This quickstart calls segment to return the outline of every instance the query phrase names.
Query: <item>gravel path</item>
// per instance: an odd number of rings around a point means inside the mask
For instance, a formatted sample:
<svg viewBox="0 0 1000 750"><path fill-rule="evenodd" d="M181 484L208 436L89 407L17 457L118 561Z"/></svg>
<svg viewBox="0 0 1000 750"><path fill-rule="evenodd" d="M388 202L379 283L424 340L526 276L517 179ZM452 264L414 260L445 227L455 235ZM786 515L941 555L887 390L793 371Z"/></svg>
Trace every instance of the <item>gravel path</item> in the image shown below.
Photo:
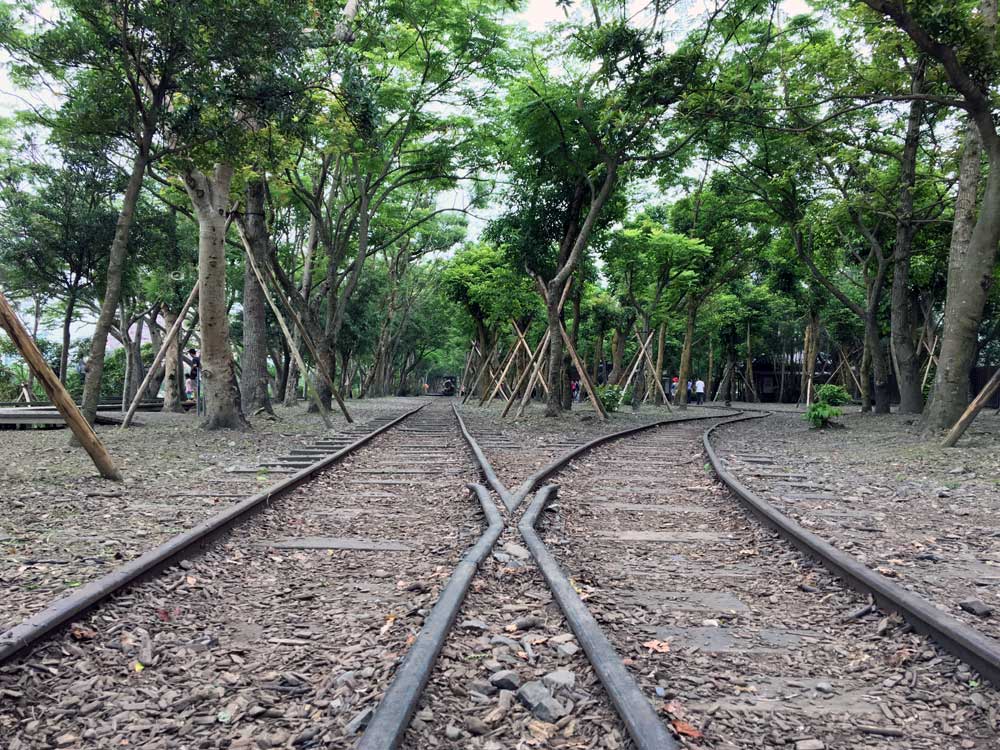
<svg viewBox="0 0 1000 750"><path fill-rule="evenodd" d="M5 750L114 747L175 748L351 747L461 552L481 533L481 512L464 487L477 476L446 403L437 402L298 489L202 555L112 601L18 663L0 669L0 728Z"/></svg>
<svg viewBox="0 0 1000 750"><path fill-rule="evenodd" d="M194 414L140 413L137 418L142 424L127 431L98 426L98 433L122 469L126 481L120 484L101 480L83 450L69 447L67 430L0 430L0 448L5 458L0 470L0 552L0 631L43 608L52 599L97 577L245 496L258 492L284 475L256 470L260 463L327 433L318 415L309 415L304 406L290 409L277 407L278 420L254 419L251 433L207 432L197 429L198 419ZM376 399L349 403L356 424L400 414L417 406L417 399ZM335 415L338 430L347 426L342 416Z"/></svg>
<svg viewBox="0 0 1000 750"><path fill-rule="evenodd" d="M977 680L969 668L938 649L897 620L872 611L855 617L868 603L748 517L707 473L699 444L705 424L669 426L604 446L577 460L553 480L562 485L554 514L549 512L543 538L560 560L642 687L687 744L723 748L794 748L798 750L993 748L1000 746L997 717L1000 695Z"/></svg>
<svg viewBox="0 0 1000 750"><path fill-rule="evenodd" d="M916 420L898 415L878 417L853 413L839 420L847 429L813 430L799 418L781 414L720 430L713 442L733 473L748 487L811 530L960 619L995 638L1000 638L1000 516L1000 420L990 414L983 415L955 449L941 449L921 435ZM978 616L961 607L972 608L971 601L978 601L993 611L991 616Z"/></svg>

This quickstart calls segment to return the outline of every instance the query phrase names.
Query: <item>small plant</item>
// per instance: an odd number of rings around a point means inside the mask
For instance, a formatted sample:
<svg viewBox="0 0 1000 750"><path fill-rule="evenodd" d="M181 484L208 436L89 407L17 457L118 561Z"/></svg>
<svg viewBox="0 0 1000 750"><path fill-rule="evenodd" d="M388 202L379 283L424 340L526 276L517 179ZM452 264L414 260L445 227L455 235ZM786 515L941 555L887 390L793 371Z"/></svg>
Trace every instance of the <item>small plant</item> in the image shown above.
<svg viewBox="0 0 1000 750"><path fill-rule="evenodd" d="M606 411L610 413L617 411L622 401L622 389L617 385L602 385L596 387L597 396Z"/></svg>
<svg viewBox="0 0 1000 750"><path fill-rule="evenodd" d="M841 386L832 384L821 385L816 388L817 402L826 404L830 406L838 406L846 404L850 402L850 395L846 389Z"/></svg>
<svg viewBox="0 0 1000 750"><path fill-rule="evenodd" d="M822 402L815 402L809 406L804 415L804 419L808 421L816 428L824 428L829 426L830 420L835 417L841 416L842 412L838 408Z"/></svg>
<svg viewBox="0 0 1000 750"><path fill-rule="evenodd" d="M824 428L829 426L831 419L842 415L842 411L835 407L850 402L850 394L841 386L827 384L819 386L816 390L817 400L809 406L803 417L810 422L814 428Z"/></svg>

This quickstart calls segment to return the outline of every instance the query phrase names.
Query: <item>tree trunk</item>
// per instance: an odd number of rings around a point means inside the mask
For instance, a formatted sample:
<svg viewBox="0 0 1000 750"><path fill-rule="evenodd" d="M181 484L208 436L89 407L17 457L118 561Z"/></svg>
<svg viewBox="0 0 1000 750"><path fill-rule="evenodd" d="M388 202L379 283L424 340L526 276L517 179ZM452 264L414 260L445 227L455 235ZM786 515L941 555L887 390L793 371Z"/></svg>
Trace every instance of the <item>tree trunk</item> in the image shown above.
<svg viewBox="0 0 1000 750"><path fill-rule="evenodd" d="M913 192L915 181L921 122L926 102L915 100L910 103L903 151L901 157L901 179L896 236L893 255L894 267L891 294L891 328L890 341L900 397L899 413L920 413L923 409L923 397L920 379L920 361L914 342L914 319L909 288L910 265L915 226L913 220L914 203ZM920 60L911 85L912 93L921 93L923 86L924 63Z"/></svg>
<svg viewBox="0 0 1000 750"><path fill-rule="evenodd" d="M89 368L84 387L82 411L87 421L93 425L96 416L102 381L106 348L109 334L120 299L129 235L147 163L153 135L152 129L148 128L140 145L124 195L109 254L104 296L92 338Z"/></svg>
<svg viewBox="0 0 1000 750"><path fill-rule="evenodd" d="M66 300L66 308L62 325L62 350L60 355L59 370L58 376L61 383L65 384L68 373L69 353L71 342L71 326L75 309L76 295L75 291L69 294Z"/></svg>
<svg viewBox="0 0 1000 750"><path fill-rule="evenodd" d="M245 260L243 304L243 354L241 362L240 392L243 409L252 414L261 410L273 416L273 410L268 392L266 298L251 264ZM264 267L268 260L270 245L264 212L265 206L265 186L262 178L257 178L248 182L246 189L246 211L242 221L247 243L259 267Z"/></svg>
<svg viewBox="0 0 1000 750"><path fill-rule="evenodd" d="M871 347L869 338L866 334L861 364L859 372L861 407L861 412L870 412L872 406L870 389L871 371Z"/></svg>
<svg viewBox="0 0 1000 750"><path fill-rule="evenodd" d="M927 411L925 426L932 431L948 429L960 418L969 401L969 371L974 364L979 328L985 303L992 281L992 274L1000 231L1000 154L995 147L989 154L990 167L978 221L976 221L976 198L980 180L982 141L977 128L969 123L960 169L959 185L949 258L946 301L941 345L932 398Z"/></svg>
<svg viewBox="0 0 1000 750"><path fill-rule="evenodd" d="M604 340L605 332L603 328L600 328L597 335L594 357L593 381L596 386L599 383L601 367L604 356Z"/></svg>
<svg viewBox="0 0 1000 750"><path fill-rule="evenodd" d="M682 410L686 410L687 404L687 382L690 377L692 348L693 344L695 321L697 310L697 305L694 299L690 298L687 305L685 336L680 361L678 377L678 387L675 402Z"/></svg>
<svg viewBox="0 0 1000 750"><path fill-rule="evenodd" d="M654 375L656 381L662 383L662 378L665 356L665 344L666 320L660 322L658 329L657 342L657 352ZM654 403L658 405L663 405L663 396L659 388L653 388ZM709 376L709 384L711 380L711 373Z"/></svg>
<svg viewBox="0 0 1000 750"><path fill-rule="evenodd" d="M811 403L811 392L815 367L816 356L818 348L819 328L819 316L813 311L809 311L808 318L804 336L803 355L799 397L798 401L799 405Z"/></svg>
<svg viewBox="0 0 1000 750"><path fill-rule="evenodd" d="M613 330L612 343L612 369L607 379L608 384L618 385L621 379L623 374L626 335L617 327Z"/></svg>
<svg viewBox="0 0 1000 750"><path fill-rule="evenodd" d="M550 339L549 344L549 364L547 376L548 393L546 404L545 417L552 417L558 416L562 408L561 395L561 384L565 377L563 344L561 332L561 313L559 309L559 303L561 296L561 290L548 289L546 297L547 320Z"/></svg>
<svg viewBox="0 0 1000 750"><path fill-rule="evenodd" d="M881 336L877 318L877 310L869 309L865 322L866 337L874 378L874 410L876 414L889 414L890 410L889 366L881 340Z"/></svg>
<svg viewBox="0 0 1000 750"><path fill-rule="evenodd" d="M206 429L248 429L249 425L242 412L240 395L230 343L228 312L226 302L226 247L227 213L233 169L230 165L218 164L210 177L197 170L190 170L184 177L185 185L195 210L199 227L199 310L201 329L201 367L202 389L206 403L207 420L202 426Z"/></svg>
<svg viewBox="0 0 1000 750"><path fill-rule="evenodd" d="M165 354L164 363L165 376L164 381L164 400L162 411L179 413L184 411L182 404L183 398L183 368L182 364L180 336L177 335ZM174 310L164 309L164 321L168 331L173 326L177 318L177 314Z"/></svg>

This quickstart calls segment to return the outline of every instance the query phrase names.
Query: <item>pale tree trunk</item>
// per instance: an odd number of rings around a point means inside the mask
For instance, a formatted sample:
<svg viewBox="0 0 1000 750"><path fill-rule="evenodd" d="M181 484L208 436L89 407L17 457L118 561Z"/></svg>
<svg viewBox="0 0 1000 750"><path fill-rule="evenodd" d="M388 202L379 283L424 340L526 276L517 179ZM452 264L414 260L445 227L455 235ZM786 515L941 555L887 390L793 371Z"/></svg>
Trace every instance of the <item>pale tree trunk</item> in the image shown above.
<svg viewBox="0 0 1000 750"><path fill-rule="evenodd" d="M132 171L123 198L122 204L109 254L104 297L92 337L89 368L84 387L82 409L84 416L90 424L94 424L100 394L108 337L120 299L129 235L148 159L153 135L152 128L147 128L132 167Z"/></svg>
<svg viewBox="0 0 1000 750"><path fill-rule="evenodd" d="M250 262L245 260L243 307L243 355L241 363L240 391L243 409L248 413L253 414L261 411L274 415L268 391L267 347L266 298ZM265 185L261 178L250 180L246 188L246 212L241 220L249 251L253 253L258 268L267 267L270 242L264 214L265 204Z"/></svg>
<svg viewBox="0 0 1000 750"><path fill-rule="evenodd" d="M625 346L625 337L621 330L617 327L613 330L612 341L612 368L607 379L607 384L617 385L621 379L623 374Z"/></svg>
<svg viewBox="0 0 1000 750"><path fill-rule="evenodd" d="M547 377L547 383L549 391L546 403L545 417L556 417L562 409L561 394L561 383L565 377L563 343L561 332L561 313L559 309L559 303L561 296L561 288L547 290L546 306L549 335L549 367Z"/></svg>
<svg viewBox="0 0 1000 750"><path fill-rule="evenodd" d="M925 428L931 431L949 429L963 415L969 399L969 376L978 352L978 336L984 308L992 283L998 243L1000 239L1000 138L996 135L995 112L972 109L970 113L977 121L968 123L964 152L961 160L949 263L943 330L933 392L925 419ZM998 0L980 0L979 7L982 23L994 47L998 15ZM981 178L981 159L985 150L989 166L978 219L975 213ZM986 103L976 107L989 106L989 94Z"/></svg>
<svg viewBox="0 0 1000 750"><path fill-rule="evenodd" d="M162 411L169 412L183 412L183 370L180 352L181 343L179 334L174 339L164 355L164 399ZM177 314L174 310L164 309L164 322L168 332L177 320Z"/></svg>
<svg viewBox="0 0 1000 750"><path fill-rule="evenodd" d="M903 151L901 157L901 187L899 199L897 227L893 256L894 268L891 292L891 333L890 340L900 396L899 412L904 413L920 413L923 409L923 398L920 376L920 362L913 338L915 314L912 308L909 287L910 264L915 226L913 221L914 205L913 190L915 183L921 121L926 104L921 99L910 102ZM924 61L920 60L910 88L917 95L923 89Z"/></svg>
<svg viewBox="0 0 1000 750"><path fill-rule="evenodd" d="M809 311L808 318L804 334L803 357L798 405L812 402L810 391L812 390L816 358L818 351L819 327L819 316L813 311Z"/></svg>
<svg viewBox="0 0 1000 750"><path fill-rule="evenodd" d="M677 395L676 393L675 402L683 411L687 409L687 381L690 377L692 352L696 314L698 305L693 297L688 300L687 308L685 334L679 366Z"/></svg>
<svg viewBox="0 0 1000 750"><path fill-rule="evenodd" d="M990 288L1000 226L1000 153L990 153L990 168L978 222L976 218L976 198L980 180L982 141L976 127L970 123L967 130L964 152L961 161L949 261L946 300L941 345L932 398L927 410L926 427L932 431L944 430L952 426L964 412L969 400L969 374L975 358L979 328L987 295Z"/></svg>
<svg viewBox="0 0 1000 750"><path fill-rule="evenodd" d="M193 168L184 175L185 186L194 207L199 226L199 311L201 330L201 371L202 389L206 403L207 420L202 426L206 429L246 429L250 427L243 414L229 337L229 321L226 300L226 245L227 213L233 169L231 165L217 164L210 177Z"/></svg>
<svg viewBox="0 0 1000 750"><path fill-rule="evenodd" d="M867 334L864 341L864 347L859 372L861 408L862 412L871 412L872 404L870 388L871 372L871 344Z"/></svg>

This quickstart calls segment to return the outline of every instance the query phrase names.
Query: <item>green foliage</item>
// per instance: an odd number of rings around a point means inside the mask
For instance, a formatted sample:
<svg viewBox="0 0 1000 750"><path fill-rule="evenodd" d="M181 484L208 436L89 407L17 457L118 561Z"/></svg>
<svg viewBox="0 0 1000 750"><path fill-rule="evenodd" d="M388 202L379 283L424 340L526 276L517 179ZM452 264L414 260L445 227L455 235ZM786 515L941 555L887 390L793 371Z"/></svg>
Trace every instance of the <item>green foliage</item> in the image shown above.
<svg viewBox="0 0 1000 750"><path fill-rule="evenodd" d="M850 395L844 387L834 384L824 384L816 387L816 392L817 402L827 404L831 406L839 406L849 403L851 399Z"/></svg>
<svg viewBox="0 0 1000 750"><path fill-rule="evenodd" d="M617 411L623 402L623 392L621 387L617 385L601 385L596 387L596 391L597 397L607 412L612 413Z"/></svg>
<svg viewBox="0 0 1000 750"><path fill-rule="evenodd" d="M843 415L837 407L850 402L850 395L843 387L832 384L827 384L816 387L816 401L810 405L803 417L812 424L814 428L824 428L829 426L831 419Z"/></svg>
<svg viewBox="0 0 1000 750"><path fill-rule="evenodd" d="M814 428L823 428L828 427L831 419L842 415L841 411L835 407L825 403L819 402L811 404L803 416L803 418L811 423Z"/></svg>

